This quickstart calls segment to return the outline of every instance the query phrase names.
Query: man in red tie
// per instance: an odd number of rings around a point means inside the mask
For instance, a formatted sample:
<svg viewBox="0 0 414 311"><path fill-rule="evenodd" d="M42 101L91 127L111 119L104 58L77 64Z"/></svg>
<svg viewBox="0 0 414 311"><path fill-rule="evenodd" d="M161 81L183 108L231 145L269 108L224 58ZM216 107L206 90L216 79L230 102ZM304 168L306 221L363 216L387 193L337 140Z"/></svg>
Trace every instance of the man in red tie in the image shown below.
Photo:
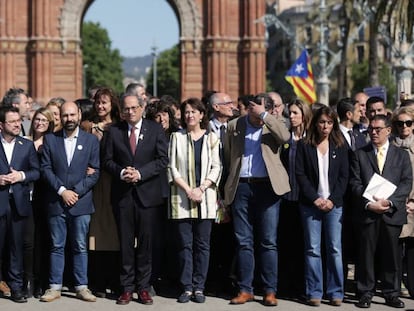
<svg viewBox="0 0 414 311"><path fill-rule="evenodd" d="M152 234L157 225L157 210L163 205L163 197L158 193L162 186L162 171L166 169L168 162L168 143L164 131L159 123L142 118L145 104L143 99L133 94L127 93L121 97L121 110L123 114L123 121L110 127L104 137L102 166L112 175L112 187L111 200L118 226L121 256L121 266L120 283L124 291L116 302L122 305L128 304L132 299L132 293L137 290L139 303L152 305L153 301L149 293L152 261ZM138 242L135 249L135 238Z"/></svg>

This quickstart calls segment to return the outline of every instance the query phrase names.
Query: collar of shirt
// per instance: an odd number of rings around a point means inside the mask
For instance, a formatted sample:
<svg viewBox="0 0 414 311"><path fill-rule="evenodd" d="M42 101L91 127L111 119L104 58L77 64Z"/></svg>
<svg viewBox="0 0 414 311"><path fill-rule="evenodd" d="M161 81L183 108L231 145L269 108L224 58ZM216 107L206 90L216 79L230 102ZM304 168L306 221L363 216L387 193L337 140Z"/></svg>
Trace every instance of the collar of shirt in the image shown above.
<svg viewBox="0 0 414 311"><path fill-rule="evenodd" d="M128 123L128 133L130 133L132 127L135 127L135 132L137 129L139 134L142 124L143 120L141 119L143 118L141 118L138 123L134 126Z"/></svg>
<svg viewBox="0 0 414 311"><path fill-rule="evenodd" d="M382 147L381 145L378 149L376 146L373 146L375 154L376 156L377 154L379 149L382 149L384 152L384 157L387 153L389 148L390 143L389 145L389 141L388 138L386 142Z"/></svg>
<svg viewBox="0 0 414 311"><path fill-rule="evenodd" d="M227 123L222 123L215 118L214 118L210 120L210 129L215 133L219 133L220 131L221 126L224 125L227 130Z"/></svg>
<svg viewBox="0 0 414 311"><path fill-rule="evenodd" d="M72 137L68 137L66 132L67 131L63 130L63 135L64 139L69 139L69 140L73 139L77 139L79 134L79 126L78 126L75 131L74 135Z"/></svg>
<svg viewBox="0 0 414 311"><path fill-rule="evenodd" d="M349 131L352 131L352 127L351 129L344 126L345 125L339 124L339 127L344 137L350 146L351 144L351 139L349 133Z"/></svg>
<svg viewBox="0 0 414 311"><path fill-rule="evenodd" d="M2 144L14 144L16 141L16 137L11 140L13 141L7 142L1 133L0 132L0 136Z"/></svg>

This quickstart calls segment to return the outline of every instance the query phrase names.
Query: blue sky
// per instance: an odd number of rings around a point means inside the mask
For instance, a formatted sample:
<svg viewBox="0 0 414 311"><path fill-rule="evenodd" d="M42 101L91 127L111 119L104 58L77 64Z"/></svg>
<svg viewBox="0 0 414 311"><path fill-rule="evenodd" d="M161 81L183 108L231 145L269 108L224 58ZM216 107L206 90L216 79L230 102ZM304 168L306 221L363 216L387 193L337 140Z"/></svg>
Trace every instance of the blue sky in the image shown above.
<svg viewBox="0 0 414 311"><path fill-rule="evenodd" d="M158 51L162 51L170 48L179 42L179 30L178 21L170 5L164 0L95 0L88 10L85 16L85 21L99 22L101 26L107 30L112 43L112 48L116 48L120 50L122 56L128 57L141 56L147 55L151 53L151 48L154 44L158 47Z"/></svg>

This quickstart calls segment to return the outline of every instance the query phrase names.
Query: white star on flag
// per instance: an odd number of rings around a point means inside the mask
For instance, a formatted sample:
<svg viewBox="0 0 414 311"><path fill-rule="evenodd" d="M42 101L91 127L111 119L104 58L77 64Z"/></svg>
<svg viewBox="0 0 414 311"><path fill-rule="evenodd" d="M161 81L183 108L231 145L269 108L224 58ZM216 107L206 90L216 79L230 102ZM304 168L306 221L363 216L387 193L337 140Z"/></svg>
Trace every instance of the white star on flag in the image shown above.
<svg viewBox="0 0 414 311"><path fill-rule="evenodd" d="M295 69L295 72L298 72L300 74L304 69L302 65L303 64L298 64Z"/></svg>

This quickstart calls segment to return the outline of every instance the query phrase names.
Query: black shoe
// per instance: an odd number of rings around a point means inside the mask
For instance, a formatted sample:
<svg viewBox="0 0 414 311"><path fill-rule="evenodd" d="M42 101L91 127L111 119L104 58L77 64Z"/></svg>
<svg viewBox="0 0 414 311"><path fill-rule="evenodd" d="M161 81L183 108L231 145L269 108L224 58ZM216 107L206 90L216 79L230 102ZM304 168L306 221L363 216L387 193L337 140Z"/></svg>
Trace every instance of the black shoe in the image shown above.
<svg viewBox="0 0 414 311"><path fill-rule="evenodd" d="M32 298L33 296L34 289L33 288L33 281L29 280L25 280L23 286L23 290L22 292L24 297L27 298Z"/></svg>
<svg viewBox="0 0 414 311"><path fill-rule="evenodd" d="M394 296L385 299L385 304L391 307L398 308L404 308L405 306L404 302L397 297L398 296Z"/></svg>
<svg viewBox="0 0 414 311"><path fill-rule="evenodd" d="M182 303L188 303L190 300L192 296L192 292L188 291L183 292L179 297L178 296L177 302Z"/></svg>
<svg viewBox="0 0 414 311"><path fill-rule="evenodd" d="M372 298L368 296L362 296L356 304L355 302L355 306L361 308L370 308L371 304L371 300Z"/></svg>
<svg viewBox="0 0 414 311"><path fill-rule="evenodd" d="M192 301L193 301L197 303L204 303L206 299L206 298L202 291L195 291L194 296L193 294Z"/></svg>
<svg viewBox="0 0 414 311"><path fill-rule="evenodd" d="M27 299L23 294L21 291L12 291L10 298L13 301L17 303L27 303Z"/></svg>

